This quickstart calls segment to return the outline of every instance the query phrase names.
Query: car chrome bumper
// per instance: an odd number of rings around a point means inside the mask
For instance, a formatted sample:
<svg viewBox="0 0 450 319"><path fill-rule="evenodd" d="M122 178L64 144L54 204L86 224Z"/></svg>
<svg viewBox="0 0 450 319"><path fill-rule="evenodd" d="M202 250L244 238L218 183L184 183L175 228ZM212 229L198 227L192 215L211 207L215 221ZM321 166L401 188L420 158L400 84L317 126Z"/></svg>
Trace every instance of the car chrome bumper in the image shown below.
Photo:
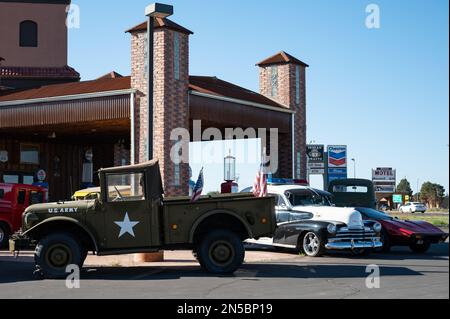
<svg viewBox="0 0 450 319"><path fill-rule="evenodd" d="M365 241L358 240L344 241L338 241L330 242L325 245L325 248L331 250L344 250L351 249L349 250L358 249L369 249L380 248L384 245L383 244L378 238L370 241L365 240Z"/></svg>

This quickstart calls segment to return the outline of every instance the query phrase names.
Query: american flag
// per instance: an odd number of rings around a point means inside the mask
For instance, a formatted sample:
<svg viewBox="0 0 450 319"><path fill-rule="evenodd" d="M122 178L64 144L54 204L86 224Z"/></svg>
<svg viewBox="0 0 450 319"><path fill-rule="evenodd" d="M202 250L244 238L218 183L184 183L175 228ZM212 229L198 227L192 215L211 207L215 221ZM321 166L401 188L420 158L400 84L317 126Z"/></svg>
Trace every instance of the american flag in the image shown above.
<svg viewBox="0 0 450 319"><path fill-rule="evenodd" d="M253 193L255 197L266 197L267 195L267 176L264 172L264 164L262 164L258 172L254 182L253 189Z"/></svg>
<svg viewBox="0 0 450 319"><path fill-rule="evenodd" d="M191 202L194 202L200 199L203 190L204 182L203 167L200 172L199 177L195 186L193 190L193 194L191 200Z"/></svg>

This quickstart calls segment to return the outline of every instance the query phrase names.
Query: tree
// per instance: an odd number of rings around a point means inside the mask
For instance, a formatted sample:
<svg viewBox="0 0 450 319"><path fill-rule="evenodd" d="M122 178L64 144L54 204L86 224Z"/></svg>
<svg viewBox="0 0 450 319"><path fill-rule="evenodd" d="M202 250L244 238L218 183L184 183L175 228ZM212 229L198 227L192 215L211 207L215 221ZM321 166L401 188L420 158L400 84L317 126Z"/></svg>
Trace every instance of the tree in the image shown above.
<svg viewBox="0 0 450 319"><path fill-rule="evenodd" d="M442 185L436 184L429 182L427 182L422 185L420 196L421 200L425 202L429 205L430 208L435 208L433 207L439 208L443 201L445 197L445 189Z"/></svg>
<svg viewBox="0 0 450 319"><path fill-rule="evenodd" d="M405 195L412 196L413 192L411 188L410 182L405 178L400 181L400 182L397 186L397 192L402 194Z"/></svg>

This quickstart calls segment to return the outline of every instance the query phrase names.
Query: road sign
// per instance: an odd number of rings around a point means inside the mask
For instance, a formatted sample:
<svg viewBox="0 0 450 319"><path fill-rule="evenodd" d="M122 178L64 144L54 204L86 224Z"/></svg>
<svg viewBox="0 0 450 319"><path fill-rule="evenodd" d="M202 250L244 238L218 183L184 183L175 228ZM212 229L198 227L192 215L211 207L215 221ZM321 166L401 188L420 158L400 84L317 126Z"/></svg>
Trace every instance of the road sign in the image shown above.
<svg viewBox="0 0 450 319"><path fill-rule="evenodd" d="M328 167L331 168L346 168L347 166L347 146L339 146L336 145L332 146L328 146Z"/></svg>
<svg viewBox="0 0 450 319"><path fill-rule="evenodd" d="M395 170L392 168L377 168L372 171L373 179L373 181L396 181L396 170Z"/></svg>
<svg viewBox="0 0 450 319"><path fill-rule="evenodd" d="M403 202L403 196L401 195L395 194L397 195L393 195L393 202L395 203L402 204Z"/></svg>
<svg viewBox="0 0 450 319"><path fill-rule="evenodd" d="M307 145L307 146L308 168L313 169L324 169L325 167L324 159L325 147L324 145Z"/></svg>

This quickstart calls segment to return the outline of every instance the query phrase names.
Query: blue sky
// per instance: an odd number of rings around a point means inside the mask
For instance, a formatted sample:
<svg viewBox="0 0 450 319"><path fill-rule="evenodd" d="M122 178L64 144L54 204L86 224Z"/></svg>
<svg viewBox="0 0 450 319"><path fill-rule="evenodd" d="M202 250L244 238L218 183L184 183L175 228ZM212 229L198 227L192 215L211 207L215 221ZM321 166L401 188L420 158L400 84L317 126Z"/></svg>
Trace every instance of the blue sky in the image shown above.
<svg viewBox="0 0 450 319"><path fill-rule="evenodd" d="M258 90L258 75L255 63L283 49L310 65L307 74L308 128L308 141L326 144L348 144L349 156L357 159L357 173L359 177L370 178L372 168L384 166L397 168L398 178L407 177L415 190L418 179L421 184L428 180L442 184L448 191L449 162L448 145L449 127L448 0L348 1L286 1L184 0L168 1L176 9L172 20L194 31L190 44L190 75L214 75L253 90ZM113 70L126 75L130 73L130 38L123 31L145 20L144 9L151 1L135 0L131 1L73 0L81 9L81 29L71 29L69 35L69 63L82 74L83 80L92 79ZM381 9L381 29L366 29L366 5L376 3ZM240 165L237 172L241 172L241 186L250 185L255 174L250 166ZM211 168L210 184L207 190L216 189L222 174ZM198 174L199 167L194 167L194 175Z"/></svg>

